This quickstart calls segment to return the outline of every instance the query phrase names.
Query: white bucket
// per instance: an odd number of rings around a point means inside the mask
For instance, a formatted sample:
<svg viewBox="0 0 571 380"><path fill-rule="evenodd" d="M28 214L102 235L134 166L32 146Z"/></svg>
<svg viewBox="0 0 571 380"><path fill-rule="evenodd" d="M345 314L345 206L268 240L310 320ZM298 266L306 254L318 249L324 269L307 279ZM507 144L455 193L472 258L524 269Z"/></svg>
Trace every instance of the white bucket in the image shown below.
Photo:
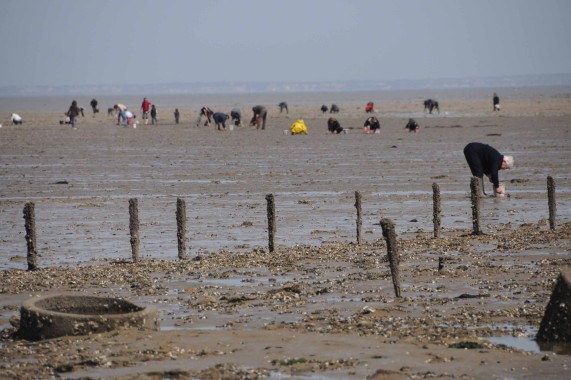
<svg viewBox="0 0 571 380"><path fill-rule="evenodd" d="M234 130L234 126L235 125L231 124L229 126L229 131L233 131Z"/></svg>
<svg viewBox="0 0 571 380"><path fill-rule="evenodd" d="M287 130L283 130L283 134L285 135L289 135L289 131Z"/></svg>
<svg viewBox="0 0 571 380"><path fill-rule="evenodd" d="M343 132L344 134L348 134L349 133L348 129L344 129Z"/></svg>

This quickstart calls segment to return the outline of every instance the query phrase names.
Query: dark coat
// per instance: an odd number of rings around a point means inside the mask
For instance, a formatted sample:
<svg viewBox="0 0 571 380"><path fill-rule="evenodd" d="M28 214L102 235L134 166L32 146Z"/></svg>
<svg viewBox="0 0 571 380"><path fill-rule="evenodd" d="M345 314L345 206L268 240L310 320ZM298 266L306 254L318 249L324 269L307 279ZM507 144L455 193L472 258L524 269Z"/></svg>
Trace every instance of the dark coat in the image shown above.
<svg viewBox="0 0 571 380"><path fill-rule="evenodd" d="M464 154L473 176L483 178L484 174L490 177L490 181L494 184L494 188L499 187L499 179L498 172L501 168L504 156L491 146L483 143L474 142L468 144L464 149Z"/></svg>

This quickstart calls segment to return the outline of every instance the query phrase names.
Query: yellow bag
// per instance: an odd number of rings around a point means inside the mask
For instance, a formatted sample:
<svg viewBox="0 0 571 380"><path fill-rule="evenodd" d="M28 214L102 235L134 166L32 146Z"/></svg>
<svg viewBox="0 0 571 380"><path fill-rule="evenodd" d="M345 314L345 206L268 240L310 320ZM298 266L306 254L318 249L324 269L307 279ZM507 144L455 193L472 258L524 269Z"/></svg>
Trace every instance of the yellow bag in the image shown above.
<svg viewBox="0 0 571 380"><path fill-rule="evenodd" d="M292 134L292 135L301 134L303 134L302 133L307 135L307 128L303 120L302 119L298 119L291 125L290 130Z"/></svg>

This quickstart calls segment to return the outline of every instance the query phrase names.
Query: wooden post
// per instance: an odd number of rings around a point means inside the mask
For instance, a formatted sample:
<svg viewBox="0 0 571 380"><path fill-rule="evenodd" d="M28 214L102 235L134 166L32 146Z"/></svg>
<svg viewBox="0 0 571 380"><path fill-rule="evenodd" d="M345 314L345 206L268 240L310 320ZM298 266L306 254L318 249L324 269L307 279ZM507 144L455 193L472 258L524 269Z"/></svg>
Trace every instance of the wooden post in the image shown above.
<svg viewBox="0 0 571 380"><path fill-rule="evenodd" d="M355 191L355 205L357 213L356 228L356 235L357 245L360 245L362 242L361 230L362 228L362 212L361 203L362 197L360 192L359 191Z"/></svg>
<svg viewBox="0 0 571 380"><path fill-rule="evenodd" d="M398 252L398 249L394 224L391 220L385 218L380 221L381 226L383 231L383 235L386 241L387 247L387 253L389 260L392 278L393 283L396 297L401 297L400 281L399 266L400 260Z"/></svg>
<svg viewBox="0 0 571 380"><path fill-rule="evenodd" d="M471 189L471 195L473 230L472 235L481 235L483 234L480 228L480 198L479 194L480 184L480 178L474 176L471 179L470 187Z"/></svg>
<svg viewBox="0 0 571 380"><path fill-rule="evenodd" d="M32 201L25 204L23 212L25 221L25 229L26 233L25 237L27 244L27 257L28 271L33 271L38 269L37 264L37 247L36 240L35 217L35 205Z"/></svg>
<svg viewBox="0 0 571 380"><path fill-rule="evenodd" d="M433 216L434 234L434 238L438 238L440 234L441 220L441 212L440 191L439 187L437 183L432 183L433 195Z"/></svg>
<svg viewBox="0 0 571 380"><path fill-rule="evenodd" d="M268 230L268 244L269 252L274 252L275 248L275 234L276 230L275 215L275 209L274 194L266 194L267 206Z"/></svg>
<svg viewBox="0 0 571 380"><path fill-rule="evenodd" d="M549 224L552 231L556 229L556 211L555 188L555 183L552 177L548 175L547 180L548 203L549 211Z"/></svg>
<svg viewBox="0 0 571 380"><path fill-rule="evenodd" d="M139 229L138 206L138 200L135 198L131 198L129 201L129 209L130 221L129 225L130 231L130 240L132 251L132 258L134 263L137 263L139 259Z"/></svg>
<svg viewBox="0 0 571 380"><path fill-rule="evenodd" d="M177 198L177 207L176 212L177 230L178 252L178 256L181 261L187 258L186 249L186 204L184 200L180 198Z"/></svg>

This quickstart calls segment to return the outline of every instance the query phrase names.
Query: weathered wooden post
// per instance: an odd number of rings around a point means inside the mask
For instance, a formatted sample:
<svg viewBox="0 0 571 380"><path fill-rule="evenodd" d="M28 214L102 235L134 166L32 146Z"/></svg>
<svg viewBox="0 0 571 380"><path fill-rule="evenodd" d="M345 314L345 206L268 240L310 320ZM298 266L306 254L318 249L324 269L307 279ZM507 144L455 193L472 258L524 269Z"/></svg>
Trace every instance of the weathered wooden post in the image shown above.
<svg viewBox="0 0 571 380"><path fill-rule="evenodd" d="M186 204L184 200L180 198L177 198L177 207L176 212L177 230L178 252L178 256L181 261L187 258L186 249Z"/></svg>
<svg viewBox="0 0 571 380"><path fill-rule="evenodd" d="M266 194L267 206L268 230L268 239L269 237L268 244L269 252L274 252L275 248L275 234L276 230L275 215L275 209L274 194Z"/></svg>
<svg viewBox="0 0 571 380"><path fill-rule="evenodd" d="M400 281L399 266L400 260L398 252L398 249L394 224L391 220L385 218L380 221L381 226L383 231L383 237L385 238L387 246L387 253L389 260L392 278L393 283L396 297L401 297Z"/></svg>
<svg viewBox="0 0 571 380"><path fill-rule="evenodd" d="M134 263L137 263L139 258L139 228L138 205L138 200L135 198L131 198L129 201L129 209L130 221L129 225L130 231L130 240L132 251L132 258Z"/></svg>
<svg viewBox="0 0 571 380"><path fill-rule="evenodd" d="M433 195L433 214L434 236L435 238L439 237L440 233L441 221L441 214L440 191L439 187L437 183L432 183Z"/></svg>
<svg viewBox="0 0 571 380"><path fill-rule="evenodd" d="M471 195L473 230L472 235L482 235L483 233L480 228L480 198L479 194L480 184L480 178L474 176L471 179L470 185L471 191Z"/></svg>
<svg viewBox="0 0 571 380"><path fill-rule="evenodd" d="M556 211L555 188L555 183L552 177L548 175L547 180L548 203L549 211L549 224L552 231L556 229Z"/></svg>
<svg viewBox="0 0 571 380"><path fill-rule="evenodd" d="M23 212L25 221L25 229L26 233L25 237L27 244L27 262L29 271L37 270L37 247L36 240L35 217L35 205L32 201L25 204Z"/></svg>
<svg viewBox="0 0 571 380"><path fill-rule="evenodd" d="M355 205L357 214L356 227L356 235L357 245L360 245L362 242L361 232L362 226L362 210L361 203L362 197L360 192L359 191L355 191Z"/></svg>

